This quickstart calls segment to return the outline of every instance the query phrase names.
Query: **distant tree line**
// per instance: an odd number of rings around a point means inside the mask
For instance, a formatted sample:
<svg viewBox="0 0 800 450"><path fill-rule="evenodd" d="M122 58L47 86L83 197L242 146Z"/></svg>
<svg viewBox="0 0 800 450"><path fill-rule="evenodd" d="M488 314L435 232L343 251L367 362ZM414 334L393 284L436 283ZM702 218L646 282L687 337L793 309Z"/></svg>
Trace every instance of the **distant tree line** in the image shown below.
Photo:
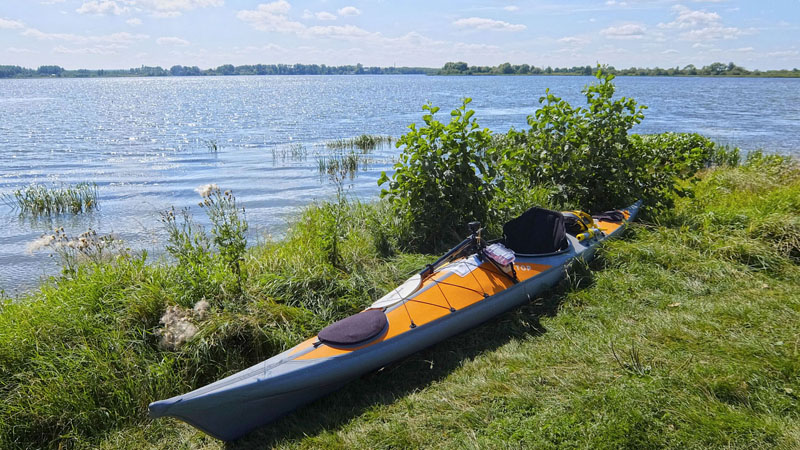
<svg viewBox="0 0 800 450"><path fill-rule="evenodd" d="M731 62L727 64L717 62L700 68L690 64L682 68L678 67L662 69L658 67L652 68L637 68L617 69L612 66L605 67L603 72L629 76L752 76L775 77L800 77L800 69L784 70L750 71ZM513 65L507 62L496 66L470 66L464 62L448 62L435 74L442 75L578 75L591 76L597 68L590 66L558 67L548 67L543 68L527 64Z"/></svg>
<svg viewBox="0 0 800 450"><path fill-rule="evenodd" d="M395 74L456 75L576 75L591 76L597 68L592 66L554 67L548 66L543 68L527 64L513 65L507 62L496 66L470 66L464 62L447 62L441 69L418 67L366 67L361 64L337 66L310 64L263 64L234 66L230 64L222 65L215 68L201 69L196 66L175 65L168 69L157 66L144 66L128 69L68 70L56 65L46 65L33 69L10 65L0 65L0 78L26 78L49 77L74 78L115 77L214 76L249 75L326 75ZM786 70L748 70L731 62L727 64L716 62L700 68L690 64L683 67L665 68L636 68L618 69L612 66L605 67L604 71L615 75L636 76L732 76L755 77L800 77L800 69Z"/></svg>
<svg viewBox="0 0 800 450"><path fill-rule="evenodd" d="M168 69L157 66L144 66L122 70L109 70L105 69L93 70L84 69L68 70L55 65L41 66L37 69L24 68L19 66L0 65L0 78L24 78L47 77L76 78L105 77L139 77L162 76L209 76L250 75L326 75L393 74L434 74L438 70L434 68L412 67L366 67L361 64L338 66L332 66L312 64L263 64L235 66L227 63L216 68L202 69L196 66L189 66L175 65Z"/></svg>

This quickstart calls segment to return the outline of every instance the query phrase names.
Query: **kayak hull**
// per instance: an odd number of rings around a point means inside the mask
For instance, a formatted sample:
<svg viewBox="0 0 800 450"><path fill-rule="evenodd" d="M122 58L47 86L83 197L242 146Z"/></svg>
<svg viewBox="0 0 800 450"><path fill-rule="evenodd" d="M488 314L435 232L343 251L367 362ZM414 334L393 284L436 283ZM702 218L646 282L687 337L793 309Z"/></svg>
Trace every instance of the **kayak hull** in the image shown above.
<svg viewBox="0 0 800 450"><path fill-rule="evenodd" d="M320 343L309 344L308 341L243 371L192 392L149 404L150 417L173 416L219 439L227 441L238 439L255 428L267 424L292 411L340 388L349 381L365 373L379 368L474 327L500 314L524 303L555 285L563 278L570 264L576 261L592 259L598 241L583 244L569 235L570 245L566 251L546 256L518 256L516 266L523 267L527 264L549 267L534 276L463 308L455 309L431 322L413 326L409 330L366 346L330 356L312 357ZM630 214L628 221L632 220L638 208L638 203L627 210ZM606 237L610 237L622 231L620 226Z"/></svg>

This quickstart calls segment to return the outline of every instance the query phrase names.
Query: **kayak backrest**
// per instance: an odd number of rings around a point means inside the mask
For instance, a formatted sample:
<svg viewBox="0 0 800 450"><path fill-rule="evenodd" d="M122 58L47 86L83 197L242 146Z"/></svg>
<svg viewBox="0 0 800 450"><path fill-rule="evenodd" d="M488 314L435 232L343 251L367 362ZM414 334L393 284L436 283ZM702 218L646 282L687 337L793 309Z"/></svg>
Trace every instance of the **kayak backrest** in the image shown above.
<svg viewBox="0 0 800 450"><path fill-rule="evenodd" d="M537 207L532 207L516 218L503 225L504 245L518 254L545 254L557 252L568 247L564 222L564 216L559 212Z"/></svg>
<svg viewBox="0 0 800 450"><path fill-rule="evenodd" d="M317 337L322 343L334 346L350 346L364 343L382 334L388 326L388 322L385 314L382 309L370 309L346 318L332 324L320 331Z"/></svg>

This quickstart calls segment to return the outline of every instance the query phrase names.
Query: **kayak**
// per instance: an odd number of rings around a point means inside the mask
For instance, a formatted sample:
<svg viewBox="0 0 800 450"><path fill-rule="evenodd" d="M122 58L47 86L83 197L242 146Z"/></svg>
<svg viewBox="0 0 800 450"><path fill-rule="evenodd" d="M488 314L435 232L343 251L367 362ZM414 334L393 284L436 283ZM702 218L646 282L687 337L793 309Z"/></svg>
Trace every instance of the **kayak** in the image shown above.
<svg viewBox="0 0 800 450"><path fill-rule="evenodd" d="M598 244L619 234L637 215L641 201L628 208L597 216L590 229L574 235L565 232L561 213L533 208L504 227L504 239L494 243L481 241L479 224L470 224L473 233L459 245L374 303L366 310L328 326L317 335L284 352L242 371L191 392L151 403L148 412L154 418L169 416L183 421L216 438L226 441L235 440L255 429L344 386L348 381L478 325L540 294L563 279L570 264L591 259Z"/></svg>

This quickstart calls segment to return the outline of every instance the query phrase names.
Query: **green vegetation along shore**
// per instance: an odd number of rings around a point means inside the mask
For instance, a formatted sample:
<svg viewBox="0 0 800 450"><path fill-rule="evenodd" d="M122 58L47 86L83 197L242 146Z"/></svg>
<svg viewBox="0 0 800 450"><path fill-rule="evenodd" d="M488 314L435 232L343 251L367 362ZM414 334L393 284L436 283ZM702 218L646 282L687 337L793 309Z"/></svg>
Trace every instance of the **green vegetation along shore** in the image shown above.
<svg viewBox="0 0 800 450"><path fill-rule="evenodd" d="M642 67L618 68L611 66L603 68L608 72L620 76L690 76L713 77L720 76L743 77L767 77L790 78L800 77L800 69L754 70L749 70L730 62L726 64L719 62L715 62L706 66L698 67L692 64L683 67L665 68L646 68ZM441 75L576 75L589 76L593 74L595 69L591 66L555 67L541 67L525 64L513 65L507 62L496 66L471 66L464 62L448 62L436 74Z"/></svg>
<svg viewBox="0 0 800 450"><path fill-rule="evenodd" d="M595 70L592 66L554 67L549 66L543 67L527 64L512 64L507 62L496 66L471 66L464 62L447 62L441 69L426 67L366 67L361 64L337 66L310 64L261 64L236 66L228 64L214 68L202 69L196 66L175 65L168 69L157 66L145 66L127 69L83 69L69 70L57 65L45 65L35 69L12 65L0 65L0 78L69 78L203 76L256 75L572 75L591 76ZM693 76L710 77L714 76L800 78L800 69L749 70L731 62L727 64L717 62L700 67L690 64L683 67L665 68L654 68L634 67L623 69L608 66L605 71L620 76Z"/></svg>
<svg viewBox="0 0 800 450"><path fill-rule="evenodd" d="M753 152L741 161L736 150L719 147L697 135L628 136L629 127L643 118L641 108L631 99L612 100L611 77L586 88L587 107L572 106L548 92L529 129L494 135L479 127L466 102L443 124L429 105L422 121L399 140L404 151L394 175L382 179L387 192L381 201L363 203L350 199L340 187L336 199L311 205L299 214L283 240L243 248L246 224L234 196L211 184L199 190L213 227L202 231L187 214L164 213L173 262L149 262L145 255L124 252L75 265L27 295L1 300L0 310L0 448L414 448L581 447L604 448L795 448L800 446L800 170L794 159ZM646 197L649 207L624 238L604 245L597 260L587 267L576 267L565 282L541 297L482 326L355 381L341 391L227 446L175 420L148 420L147 403L207 384L296 344L333 321L359 311L434 257L461 231L452 216L418 217L409 198L447 212L466 196L480 197L471 212L495 230L507 216L534 204L557 208L598 206L635 197ZM439 185L448 196L417 197L424 182L414 164L428 153L427 166L449 177ZM483 168L464 171L462 162L481 158ZM432 221L449 220L437 238ZM620 175L617 163L630 161Z"/></svg>
<svg viewBox="0 0 800 450"><path fill-rule="evenodd" d="M13 65L0 65L0 78L86 78L109 77L154 77L177 76L220 76L243 75L377 75L390 74L395 75L418 74L433 74L438 69L419 67L366 67L361 64L352 65L334 66L311 64L260 64L235 66L228 63L215 68L201 69L196 66L188 66L176 65L168 69L157 66L142 66L137 68L123 69L83 69L69 70L57 65L45 65L34 69Z"/></svg>

